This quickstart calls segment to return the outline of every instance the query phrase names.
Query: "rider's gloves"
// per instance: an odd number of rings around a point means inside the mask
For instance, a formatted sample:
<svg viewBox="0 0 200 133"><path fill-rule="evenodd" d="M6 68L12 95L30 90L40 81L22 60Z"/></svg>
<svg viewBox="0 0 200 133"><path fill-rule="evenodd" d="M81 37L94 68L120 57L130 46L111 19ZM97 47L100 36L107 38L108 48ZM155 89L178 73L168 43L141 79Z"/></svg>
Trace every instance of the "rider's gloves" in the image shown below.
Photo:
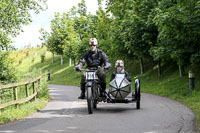
<svg viewBox="0 0 200 133"><path fill-rule="evenodd" d="M82 67L83 67L82 63L80 63L76 66L75 67L74 69L77 71L81 71Z"/></svg>
<svg viewBox="0 0 200 133"><path fill-rule="evenodd" d="M110 66L104 66L104 69L107 70L108 70Z"/></svg>
<svg viewBox="0 0 200 133"><path fill-rule="evenodd" d="M105 70L108 70L111 66L111 64L110 63L106 63L105 67L104 65Z"/></svg>
<svg viewBox="0 0 200 133"><path fill-rule="evenodd" d="M80 69L78 65L74 67L75 72L76 71L80 71Z"/></svg>

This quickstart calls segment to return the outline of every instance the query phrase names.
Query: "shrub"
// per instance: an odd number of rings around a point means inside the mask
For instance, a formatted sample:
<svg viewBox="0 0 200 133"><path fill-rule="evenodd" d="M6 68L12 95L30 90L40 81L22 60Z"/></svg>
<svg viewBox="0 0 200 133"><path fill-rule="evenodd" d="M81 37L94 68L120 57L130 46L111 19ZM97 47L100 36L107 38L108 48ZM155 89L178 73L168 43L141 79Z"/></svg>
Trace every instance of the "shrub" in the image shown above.
<svg viewBox="0 0 200 133"><path fill-rule="evenodd" d="M19 62L20 65L22 63L22 59L20 59Z"/></svg>
<svg viewBox="0 0 200 133"><path fill-rule="evenodd" d="M41 63L43 63L45 59L45 53L43 53L40 55L41 59Z"/></svg>
<svg viewBox="0 0 200 133"><path fill-rule="evenodd" d="M34 63L35 59L35 57L32 58L32 63Z"/></svg>
<svg viewBox="0 0 200 133"><path fill-rule="evenodd" d="M29 51L26 52L26 57L30 56L29 55Z"/></svg>
<svg viewBox="0 0 200 133"><path fill-rule="evenodd" d="M14 82L16 79L16 72L14 68L12 67L11 63L12 63L10 59L9 61L8 55L9 57L9 53L8 52L4 52L0 51L0 73L1 71L0 76L0 81L10 82Z"/></svg>

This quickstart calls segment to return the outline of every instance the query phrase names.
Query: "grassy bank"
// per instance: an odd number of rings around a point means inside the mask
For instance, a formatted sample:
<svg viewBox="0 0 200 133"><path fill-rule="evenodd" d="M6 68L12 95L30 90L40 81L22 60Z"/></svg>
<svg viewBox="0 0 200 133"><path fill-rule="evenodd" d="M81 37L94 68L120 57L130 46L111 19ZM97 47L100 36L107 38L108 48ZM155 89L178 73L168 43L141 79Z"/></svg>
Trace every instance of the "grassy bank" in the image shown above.
<svg viewBox="0 0 200 133"><path fill-rule="evenodd" d="M18 105L18 107L17 107L14 105L8 107L0 110L0 125L12 121L21 119L45 107L45 106L49 100L50 99L49 94L48 88L46 80L48 79L44 77L43 77L41 81L40 80L42 90L40 92L37 96L37 97L36 101L32 100L28 102ZM13 95L9 95L9 92L6 92L7 96L3 96L4 99L1 99L1 104L6 103L13 100L12 96ZM18 98L20 99L25 98L24 96L25 91L24 90L26 89L20 89L20 91L18 93ZM32 93L33 92L29 91L30 93L28 94ZM12 94L12 90L11 93Z"/></svg>
<svg viewBox="0 0 200 133"><path fill-rule="evenodd" d="M19 82L27 80L32 79L39 76L39 75L43 75L42 71L36 68L31 68L31 66L42 62L40 57L41 53L45 53L46 52L46 48L38 48L40 47L33 49L20 50L12 52L10 56L13 62L13 66L15 67L16 71L17 81L15 82ZM40 82L41 83L40 85L42 89L37 97L37 100L35 101L32 100L26 103L22 104L19 105L17 109L15 105L13 105L8 107L0 110L0 124L8 123L8 122L21 119L45 107L45 106L50 98L49 95L47 83L47 78L45 74ZM3 89L5 90L0 90L0 94L3 95L0 98L0 104L3 104L13 100L13 96L12 95L13 91L10 89ZM22 86L18 87L18 98L21 99L26 97L25 86ZM29 87L29 96L33 93ZM48 58L48 53L47 56Z"/></svg>

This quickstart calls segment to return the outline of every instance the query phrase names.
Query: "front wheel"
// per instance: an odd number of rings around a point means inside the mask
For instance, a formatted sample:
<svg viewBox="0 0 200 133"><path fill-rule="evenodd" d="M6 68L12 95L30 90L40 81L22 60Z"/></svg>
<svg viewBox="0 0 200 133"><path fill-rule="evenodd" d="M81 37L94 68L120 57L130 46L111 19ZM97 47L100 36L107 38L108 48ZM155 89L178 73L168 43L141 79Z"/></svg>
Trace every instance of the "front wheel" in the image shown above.
<svg viewBox="0 0 200 133"><path fill-rule="evenodd" d="M97 100L95 99L93 103L93 108L96 109L97 109Z"/></svg>
<svg viewBox="0 0 200 133"><path fill-rule="evenodd" d="M99 95L98 91L99 93L99 88L94 88L93 91L94 91L93 94L94 101L93 102L93 108L96 109L97 109L98 100L99 98L98 99Z"/></svg>
<svg viewBox="0 0 200 133"><path fill-rule="evenodd" d="M88 109L88 113L91 114L93 113L93 102L92 89L93 88L89 87L87 89L87 103Z"/></svg>

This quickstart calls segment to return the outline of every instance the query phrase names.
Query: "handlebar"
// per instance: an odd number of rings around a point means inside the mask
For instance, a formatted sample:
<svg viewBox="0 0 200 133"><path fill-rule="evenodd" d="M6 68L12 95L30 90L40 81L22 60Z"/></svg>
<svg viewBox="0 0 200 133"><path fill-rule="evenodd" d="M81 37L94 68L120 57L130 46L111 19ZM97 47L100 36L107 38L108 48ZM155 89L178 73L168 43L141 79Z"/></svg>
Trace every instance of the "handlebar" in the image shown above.
<svg viewBox="0 0 200 133"><path fill-rule="evenodd" d="M109 70L104 67L97 66L99 67L97 68L86 68L89 69L91 71L95 71L103 68L104 72L105 71ZM74 71L79 71L80 72L86 70L84 69L77 69L75 66Z"/></svg>

